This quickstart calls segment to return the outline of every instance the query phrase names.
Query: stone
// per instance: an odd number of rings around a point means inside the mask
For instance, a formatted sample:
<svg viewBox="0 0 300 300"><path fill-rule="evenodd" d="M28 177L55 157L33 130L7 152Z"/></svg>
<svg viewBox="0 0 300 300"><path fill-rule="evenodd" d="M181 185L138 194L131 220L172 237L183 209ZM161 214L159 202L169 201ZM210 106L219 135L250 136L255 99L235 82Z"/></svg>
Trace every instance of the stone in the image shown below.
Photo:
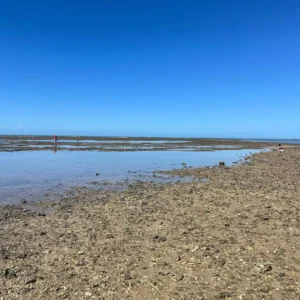
<svg viewBox="0 0 300 300"><path fill-rule="evenodd" d="M228 292L220 292L219 297L221 299L225 299L231 297L232 297L232 293Z"/></svg>
<svg viewBox="0 0 300 300"><path fill-rule="evenodd" d="M129 272L126 272L124 276L124 279L127 280L131 280L132 278L132 277Z"/></svg>
<svg viewBox="0 0 300 300"><path fill-rule="evenodd" d="M153 239L159 242L164 242L168 239L167 238L163 236L155 235Z"/></svg>
<svg viewBox="0 0 300 300"><path fill-rule="evenodd" d="M5 269L4 272L4 276L9 279L16 278L17 276L16 271L12 269Z"/></svg>
<svg viewBox="0 0 300 300"><path fill-rule="evenodd" d="M273 270L271 269L273 269L271 265L269 265L265 268L264 272L269 272Z"/></svg>
<svg viewBox="0 0 300 300"><path fill-rule="evenodd" d="M269 293L270 290L269 287L264 287L260 289L262 290L261 291L266 294Z"/></svg>
<svg viewBox="0 0 300 300"><path fill-rule="evenodd" d="M180 275L177 277L177 281L182 281L184 279L184 275Z"/></svg>
<svg viewBox="0 0 300 300"><path fill-rule="evenodd" d="M24 283L27 284L31 284L36 282L37 280L36 276L34 276L30 278Z"/></svg>
<svg viewBox="0 0 300 300"><path fill-rule="evenodd" d="M107 239L112 239L115 237L113 235L109 233L110 234L108 234L104 237Z"/></svg>

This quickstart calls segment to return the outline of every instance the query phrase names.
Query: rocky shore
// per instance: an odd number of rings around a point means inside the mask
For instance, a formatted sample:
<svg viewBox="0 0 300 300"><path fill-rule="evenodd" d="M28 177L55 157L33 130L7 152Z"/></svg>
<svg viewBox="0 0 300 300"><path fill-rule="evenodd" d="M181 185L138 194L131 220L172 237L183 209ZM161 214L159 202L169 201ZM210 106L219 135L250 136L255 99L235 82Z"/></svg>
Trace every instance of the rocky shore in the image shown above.
<svg viewBox="0 0 300 300"><path fill-rule="evenodd" d="M73 198L65 198L58 202L42 202L33 209L23 209L27 206L0 206L0 299L146 299L288 299L300 299L300 212L299 208L300 198L300 147L294 147L282 152L274 151L252 155L248 163L231 167L222 167L175 170L167 173L179 176L194 176L208 179L200 182L164 184L137 183L121 193L80 189Z"/></svg>
<svg viewBox="0 0 300 300"><path fill-rule="evenodd" d="M106 137L78 137L78 139L73 136L61 136L56 144L53 141L53 136L0 136L0 152L45 151L51 151L55 152L60 151L87 151L110 152L123 152L146 151L165 151L176 150L180 151L184 150L193 151L205 151L228 150L255 149L261 149L275 145L274 143L262 142L255 142L243 140L217 139L193 138L160 138L132 137L128 138Z"/></svg>

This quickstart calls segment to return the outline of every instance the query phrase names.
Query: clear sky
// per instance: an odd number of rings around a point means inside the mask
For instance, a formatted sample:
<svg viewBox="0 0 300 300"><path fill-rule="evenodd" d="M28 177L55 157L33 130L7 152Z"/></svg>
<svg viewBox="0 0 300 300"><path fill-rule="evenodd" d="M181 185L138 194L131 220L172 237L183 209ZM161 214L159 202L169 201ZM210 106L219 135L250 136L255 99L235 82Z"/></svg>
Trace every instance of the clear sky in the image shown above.
<svg viewBox="0 0 300 300"><path fill-rule="evenodd" d="M125 0L71 1L61 0L8 0L0 3L0 134L75 134L165 136L230 137L263 137L300 138L300 1L280 0L213 0L207 1Z"/></svg>

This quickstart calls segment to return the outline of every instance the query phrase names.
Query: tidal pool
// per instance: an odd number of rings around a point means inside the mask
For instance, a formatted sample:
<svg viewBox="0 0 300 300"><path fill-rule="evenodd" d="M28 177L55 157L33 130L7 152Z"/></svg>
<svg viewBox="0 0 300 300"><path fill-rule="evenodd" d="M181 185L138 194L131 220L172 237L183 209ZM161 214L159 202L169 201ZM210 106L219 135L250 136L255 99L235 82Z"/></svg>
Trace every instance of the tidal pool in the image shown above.
<svg viewBox="0 0 300 300"><path fill-rule="evenodd" d="M131 181L136 179L143 180L150 180L154 170L167 170L183 167L182 163L185 163L187 167L210 166L217 164L220 161L224 161L228 166L253 152L258 152L262 150L220 150L222 151L199 152L177 151L157 151L113 152L83 151L33 151L11 152L0 152L0 203L16 203L23 199L28 201L33 200L40 200L63 192L74 186L80 186L87 185L91 182L95 182L108 181L113 183L127 180ZM100 176L95 176L97 172Z"/></svg>

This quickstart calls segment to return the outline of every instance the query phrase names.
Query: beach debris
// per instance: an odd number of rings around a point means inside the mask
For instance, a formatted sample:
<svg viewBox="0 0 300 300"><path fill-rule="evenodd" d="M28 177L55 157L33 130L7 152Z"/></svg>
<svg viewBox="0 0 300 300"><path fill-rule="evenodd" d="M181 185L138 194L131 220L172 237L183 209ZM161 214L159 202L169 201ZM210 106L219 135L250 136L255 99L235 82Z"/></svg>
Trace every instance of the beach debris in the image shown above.
<svg viewBox="0 0 300 300"><path fill-rule="evenodd" d="M223 161L219 162L219 167L225 167L225 163L226 162Z"/></svg>

